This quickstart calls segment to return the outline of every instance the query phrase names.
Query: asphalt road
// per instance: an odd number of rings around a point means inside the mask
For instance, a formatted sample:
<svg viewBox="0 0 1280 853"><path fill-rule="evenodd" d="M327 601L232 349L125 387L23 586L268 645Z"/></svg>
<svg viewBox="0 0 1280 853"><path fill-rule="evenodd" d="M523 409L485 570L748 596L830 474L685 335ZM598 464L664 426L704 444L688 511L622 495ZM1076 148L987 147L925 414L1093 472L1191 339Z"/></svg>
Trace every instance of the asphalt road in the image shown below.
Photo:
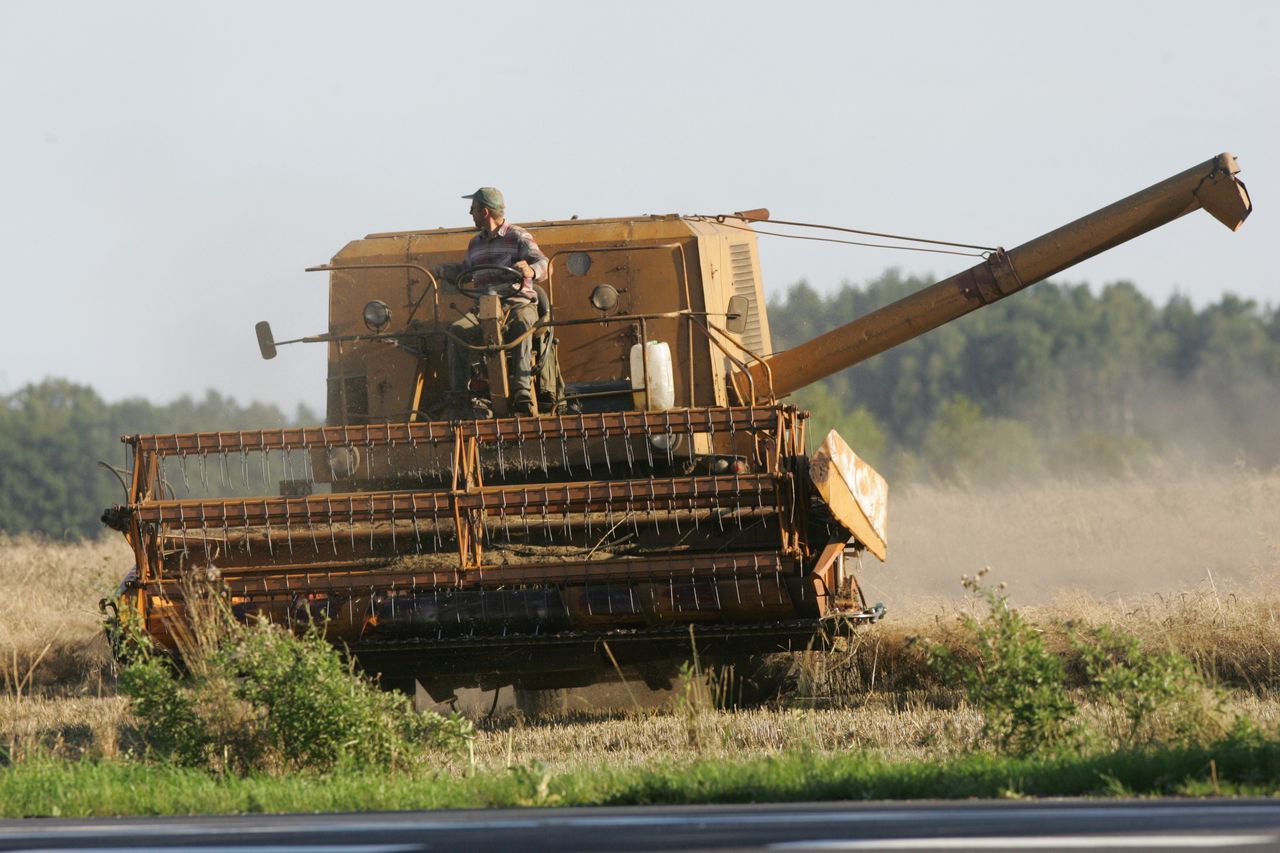
<svg viewBox="0 0 1280 853"><path fill-rule="evenodd" d="M1058 801L879 804L859 803L494 810L351 814L76 820L38 819L0 821L0 850L97 850L250 851L254 853L384 853L461 850L471 853L570 853L574 851L755 850L815 851L992 850L1183 850L1280 851L1280 801L1254 800L1199 801L1162 800L1133 802Z"/></svg>

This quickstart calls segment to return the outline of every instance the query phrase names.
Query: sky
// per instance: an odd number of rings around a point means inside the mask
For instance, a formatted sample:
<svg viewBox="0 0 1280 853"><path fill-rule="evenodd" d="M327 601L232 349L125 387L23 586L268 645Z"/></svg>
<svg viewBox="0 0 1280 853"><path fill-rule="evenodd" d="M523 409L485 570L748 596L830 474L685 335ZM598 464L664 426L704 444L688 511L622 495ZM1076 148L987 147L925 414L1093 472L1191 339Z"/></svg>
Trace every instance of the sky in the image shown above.
<svg viewBox="0 0 1280 853"><path fill-rule="evenodd" d="M0 2L0 248L5 258L0 319L0 395L52 376L90 385L109 401L141 396L161 403L211 388L236 398L323 410L323 347L289 347L268 363L258 355L252 325L268 318L280 339L325 331L327 277L304 271L368 232L468 225L466 194L485 184L502 188L513 221L661 213L716 213L767 206L775 217L1009 248L1227 150L1237 154L1257 211L1237 234L1198 213L1071 269L1056 280L1101 285L1127 279L1159 304L1179 292L1201 307L1230 292L1271 305L1280 297L1280 58L1280 5L1244 1L1211 10L1200 2L752 2L271 2ZM974 259L761 238L765 290L776 295L803 278L822 292L876 278L890 267L933 278L961 271Z"/></svg>

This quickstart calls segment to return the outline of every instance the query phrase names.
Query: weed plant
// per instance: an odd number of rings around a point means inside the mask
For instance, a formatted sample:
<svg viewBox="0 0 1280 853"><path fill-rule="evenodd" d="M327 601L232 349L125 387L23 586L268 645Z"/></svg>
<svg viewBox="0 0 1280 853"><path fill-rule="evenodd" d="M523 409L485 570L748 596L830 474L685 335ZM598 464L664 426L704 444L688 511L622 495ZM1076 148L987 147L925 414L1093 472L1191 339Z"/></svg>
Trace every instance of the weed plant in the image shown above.
<svg viewBox="0 0 1280 853"><path fill-rule="evenodd" d="M949 645L933 644L930 649L930 662L945 679L962 686L970 702L980 709L984 720L984 732L1002 752L1022 755L1054 749L1073 743L1079 732L1073 721L1077 708L1067 693L1065 668L1061 658L1047 650L1039 631L1008 603L1003 584L994 589L982 585L985 569L975 577L963 577L962 584L987 607L982 619L969 613L962 617L963 625L975 640L976 657L964 659Z"/></svg>
<svg viewBox="0 0 1280 853"><path fill-rule="evenodd" d="M1202 674L1188 658L1174 650L1149 651L1132 635L1106 625L1074 634L1072 641L1082 663L1088 683L1088 692L1099 702L1121 713L1126 726L1119 739L1128 746L1158 743L1191 744L1227 734L1223 694L1206 683Z"/></svg>
<svg viewBox="0 0 1280 853"><path fill-rule="evenodd" d="M1084 744L1086 740L1117 743L1123 747L1196 745L1214 741L1228 734L1223 692L1210 686L1194 663L1176 650L1150 651L1132 634L1105 625L1082 629L1058 625L1068 632L1074 657L1082 672L1083 687L1073 695L1102 707L1122 721L1120 732L1089 730L1079 722L1076 702L1069 688L1065 656L1048 649L1041 630L1010 605L1002 584L994 588L984 585L985 569L976 576L961 581L985 612L965 614L960 620L970 642L961 644L933 642L928 644L929 663L942 678L961 685L970 703L983 714L983 732L1000 752L1017 755L1049 753Z"/></svg>
<svg viewBox="0 0 1280 853"><path fill-rule="evenodd" d="M234 621L218 597L194 598L188 593L189 628L178 633L182 667L134 631L128 640L133 650L119 677L119 689L128 697L148 757L178 765L236 774L347 769L363 764L393 771L420 767L430 754L461 751L471 734L470 723L460 717L415 712L407 696L380 690L352 669L313 623L300 636L262 619L246 626Z"/></svg>

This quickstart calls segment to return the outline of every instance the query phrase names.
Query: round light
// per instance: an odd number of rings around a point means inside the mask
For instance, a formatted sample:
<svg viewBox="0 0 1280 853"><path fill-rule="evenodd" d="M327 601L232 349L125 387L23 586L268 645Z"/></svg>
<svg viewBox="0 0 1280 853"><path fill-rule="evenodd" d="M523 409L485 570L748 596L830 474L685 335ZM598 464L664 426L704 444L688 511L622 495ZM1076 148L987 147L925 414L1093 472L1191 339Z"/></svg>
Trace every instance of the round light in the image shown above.
<svg viewBox="0 0 1280 853"><path fill-rule="evenodd" d="M391 312L387 304L379 300L373 300L365 305L363 311L363 318L366 325L373 332L379 332L389 324L391 317Z"/></svg>
<svg viewBox="0 0 1280 853"><path fill-rule="evenodd" d="M327 453L330 471L335 479L347 479L352 477L358 469L360 462L359 452L355 447L346 446L330 448Z"/></svg>
<svg viewBox="0 0 1280 853"><path fill-rule="evenodd" d="M591 257L585 252L575 252L570 254L567 260L567 266L570 273L576 276L582 276L586 274L590 268L591 264Z"/></svg>
<svg viewBox="0 0 1280 853"><path fill-rule="evenodd" d="M619 298L619 292L612 285L606 284L600 284L593 289L590 295L590 302L595 308L603 313L613 310L617 306Z"/></svg>
<svg viewBox="0 0 1280 853"><path fill-rule="evenodd" d="M673 452L679 449L683 443L683 434L655 434L649 436L649 443L656 449L662 452Z"/></svg>

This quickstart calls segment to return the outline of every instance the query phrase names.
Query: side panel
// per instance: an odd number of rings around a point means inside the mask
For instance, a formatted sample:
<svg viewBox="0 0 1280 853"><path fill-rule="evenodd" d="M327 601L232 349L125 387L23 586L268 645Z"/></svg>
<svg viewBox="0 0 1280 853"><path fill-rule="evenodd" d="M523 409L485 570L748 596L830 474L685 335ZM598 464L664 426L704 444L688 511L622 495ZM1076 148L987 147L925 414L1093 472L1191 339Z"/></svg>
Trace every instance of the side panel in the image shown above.
<svg viewBox="0 0 1280 853"><path fill-rule="evenodd" d="M620 291L618 314L657 314L688 310L714 313L709 321L722 328L728 298L738 291L752 299L750 345L769 346L753 234L670 216L637 219L532 224L527 226L551 261L549 278L545 283L555 320L560 368L567 383L629 380L631 347L643 338L668 342L672 349L677 407L722 405L728 402L725 386L727 360L723 352L686 318L614 319L602 323L572 324L603 319L588 301L593 288L608 283ZM384 333L397 339L330 344L328 422L335 424L402 422L410 418L416 385L423 383L422 408L441 397L448 389L445 329L475 303L446 285L436 291L424 269L461 260L473 231L459 229L375 236L349 243L333 260L333 266L400 265L390 268L337 270L331 273L330 332L336 335L368 334L360 314L365 304L377 298L391 307L392 321ZM574 253L584 253L591 263L585 271L567 261Z"/></svg>

